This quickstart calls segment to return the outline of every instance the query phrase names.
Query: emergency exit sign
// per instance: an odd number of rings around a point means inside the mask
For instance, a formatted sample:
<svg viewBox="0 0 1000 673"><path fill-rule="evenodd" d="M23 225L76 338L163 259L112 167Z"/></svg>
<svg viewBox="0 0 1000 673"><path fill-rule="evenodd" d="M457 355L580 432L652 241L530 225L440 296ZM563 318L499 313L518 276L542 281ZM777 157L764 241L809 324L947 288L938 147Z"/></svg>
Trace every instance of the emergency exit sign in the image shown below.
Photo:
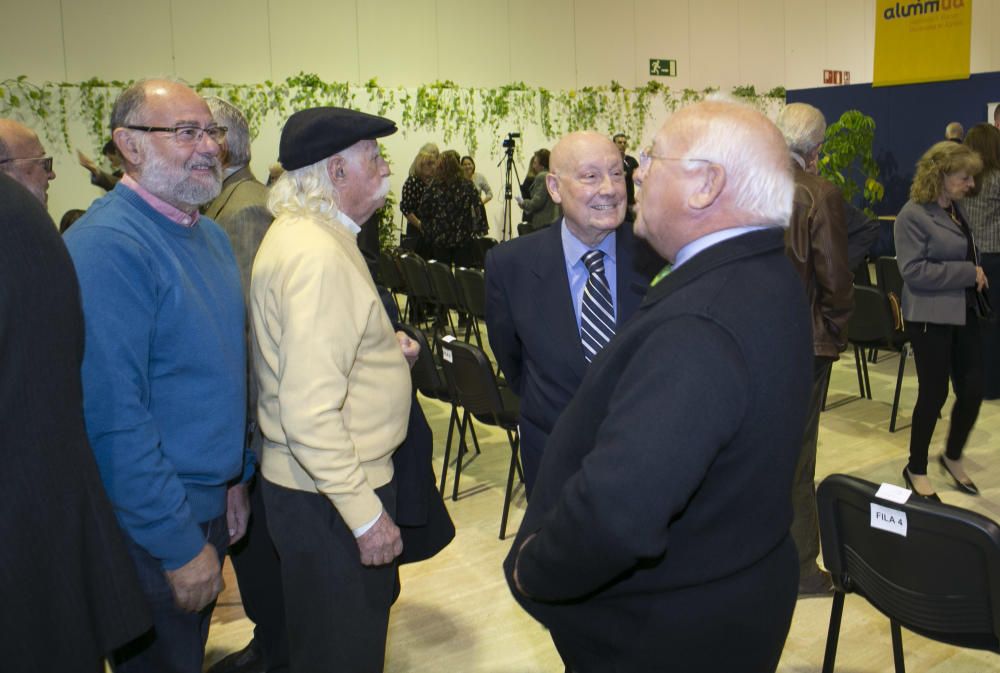
<svg viewBox="0 0 1000 673"><path fill-rule="evenodd" d="M677 77L677 61L669 59L650 59L649 64L649 72L650 76Z"/></svg>

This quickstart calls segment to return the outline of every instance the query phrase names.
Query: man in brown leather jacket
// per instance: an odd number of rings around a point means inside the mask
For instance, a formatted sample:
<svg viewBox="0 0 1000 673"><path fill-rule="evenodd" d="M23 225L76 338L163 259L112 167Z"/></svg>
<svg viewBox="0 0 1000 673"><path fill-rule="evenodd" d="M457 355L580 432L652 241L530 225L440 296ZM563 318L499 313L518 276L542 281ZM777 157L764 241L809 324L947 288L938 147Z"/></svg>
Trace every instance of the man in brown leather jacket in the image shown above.
<svg viewBox="0 0 1000 673"><path fill-rule="evenodd" d="M786 252L803 281L812 312L814 359L814 374L807 422L792 492L794 516L790 532L799 551L800 568L799 595L831 594L833 589L829 574L818 567L819 537L814 483L819 416L832 365L847 346L847 324L853 308L853 275L848 263L848 240L843 197L834 185L816 174L819 151L825 136L826 124L823 114L813 106L801 103L791 103L780 113L777 122L788 144L792 160L796 187L793 212L786 236Z"/></svg>

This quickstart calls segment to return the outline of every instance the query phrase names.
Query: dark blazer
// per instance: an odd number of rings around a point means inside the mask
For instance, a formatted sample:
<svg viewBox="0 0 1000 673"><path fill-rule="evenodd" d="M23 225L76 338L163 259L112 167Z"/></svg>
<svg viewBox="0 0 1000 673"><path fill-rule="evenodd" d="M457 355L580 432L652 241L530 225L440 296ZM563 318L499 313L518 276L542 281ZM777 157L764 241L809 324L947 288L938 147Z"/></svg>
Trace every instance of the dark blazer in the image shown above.
<svg viewBox="0 0 1000 673"><path fill-rule="evenodd" d="M3 670L94 672L105 655L148 630L152 622L120 529L104 490L84 427L80 373L84 344L83 319L76 276L67 251L53 223L35 197L8 177L0 175L0 372L0 463L0 494L0 648Z"/></svg>
<svg viewBox="0 0 1000 673"><path fill-rule="evenodd" d="M586 367L569 286L562 243L560 221L550 227L496 246L487 253L485 268L487 290L486 320L491 348L510 387L520 398L520 448L528 464L540 454L551 429L583 379ZM637 310L652 277L665 263L642 241L635 238L631 224L626 222L616 231L617 269L617 329L621 327Z"/></svg>
<svg viewBox="0 0 1000 673"><path fill-rule="evenodd" d="M573 672L773 671L777 665L797 597L797 555L790 537L792 476L801 446L812 374L810 315L802 285L783 252L782 231L764 230L729 239L700 252L650 290L638 313L594 360L578 392L549 437L535 489L504 569L511 583L515 561L523 593L510 584L518 602L546 627Z"/></svg>

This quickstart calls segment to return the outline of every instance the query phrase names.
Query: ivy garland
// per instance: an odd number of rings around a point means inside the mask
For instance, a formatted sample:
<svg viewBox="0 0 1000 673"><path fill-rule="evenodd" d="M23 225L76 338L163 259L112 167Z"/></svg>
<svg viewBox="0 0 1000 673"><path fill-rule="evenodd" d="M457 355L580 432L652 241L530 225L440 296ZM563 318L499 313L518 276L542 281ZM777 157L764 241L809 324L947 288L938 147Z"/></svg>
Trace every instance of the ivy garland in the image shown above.
<svg viewBox="0 0 1000 673"><path fill-rule="evenodd" d="M254 138L270 114L282 119L299 109L322 105L362 108L381 115L394 114L405 131L419 130L436 132L446 144L457 138L473 153L477 150L479 131L486 126L493 138L499 138L501 129L519 129L528 124L538 125L545 137L551 140L576 129L594 129L625 133L633 138L642 137L653 103L658 100L671 112L682 104L698 100L718 89L676 91L656 80L631 90L614 81L609 85L560 91L531 87L521 81L494 88L462 87L451 81L439 81L413 88L381 86L374 78L361 85L344 82L325 82L315 74L299 73L282 81L245 84L224 84L206 78L192 87L201 93L228 99L245 113ZM130 82L90 79L80 83L31 82L25 75L0 82L0 116L20 118L38 128L50 142L61 144L71 151L69 127L71 120L83 121L96 152L108 138L107 122L114 99ZM732 94L762 108L784 100L785 90L781 87L759 94L752 85L733 88Z"/></svg>

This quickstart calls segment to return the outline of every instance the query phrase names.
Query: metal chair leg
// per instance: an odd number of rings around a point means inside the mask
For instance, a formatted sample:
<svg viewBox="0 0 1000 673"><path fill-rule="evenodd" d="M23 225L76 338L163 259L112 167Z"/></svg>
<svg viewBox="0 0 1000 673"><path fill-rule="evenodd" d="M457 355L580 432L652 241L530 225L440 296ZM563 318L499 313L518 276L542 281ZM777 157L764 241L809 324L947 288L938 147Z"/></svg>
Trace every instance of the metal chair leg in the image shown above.
<svg viewBox="0 0 1000 673"><path fill-rule="evenodd" d="M511 449L511 459L507 478L504 503L500 527L500 531L499 540L505 540L506 529L512 497L514 476L516 467L518 463L518 442L509 429L507 433Z"/></svg>
<svg viewBox="0 0 1000 673"><path fill-rule="evenodd" d="M468 410L465 410L460 427L459 434L459 443L457 460L453 486L452 500L456 502L458 498L459 484L464 455L468 450L465 438L465 433L467 425L471 422L470 419L471 415Z"/></svg>
<svg viewBox="0 0 1000 673"><path fill-rule="evenodd" d="M905 673L905 666L902 646L901 629L899 623L895 620L890 620L890 626L892 638L893 657L895 668L895 673Z"/></svg>
<svg viewBox="0 0 1000 673"><path fill-rule="evenodd" d="M828 634L822 670L822 673L833 673L835 662L844 603L845 598L845 594L839 591L836 591L833 598L830 621L828 629Z"/></svg>
<svg viewBox="0 0 1000 673"><path fill-rule="evenodd" d="M459 422L457 410L457 406L453 403L451 407L451 412L444 455L441 477L440 490L440 495L444 498L446 484L446 480L449 462L453 436L453 432L455 425Z"/></svg>

